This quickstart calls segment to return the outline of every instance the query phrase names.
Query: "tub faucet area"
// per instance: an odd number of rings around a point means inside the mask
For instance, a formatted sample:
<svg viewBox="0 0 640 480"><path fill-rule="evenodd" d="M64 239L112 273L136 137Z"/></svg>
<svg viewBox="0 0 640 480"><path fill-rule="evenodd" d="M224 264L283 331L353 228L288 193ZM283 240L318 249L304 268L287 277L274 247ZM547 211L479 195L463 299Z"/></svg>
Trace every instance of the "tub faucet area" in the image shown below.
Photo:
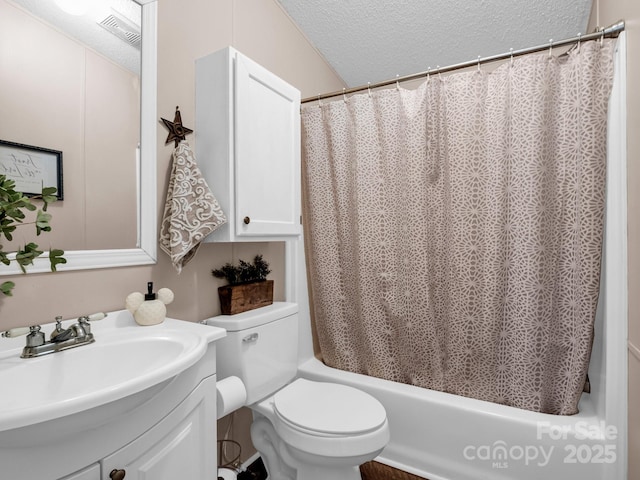
<svg viewBox="0 0 640 480"><path fill-rule="evenodd" d="M76 323L65 329L62 326L62 317L56 317L56 324L55 329L51 332L49 341L46 340L45 333L41 331L41 327L38 325L27 327L11 329L2 333L2 337L11 338L26 334L26 344L22 351L21 358L32 358L92 343L95 341L94 337L91 331L90 321L95 321L100 320L106 317L105 313L100 312L79 317Z"/></svg>

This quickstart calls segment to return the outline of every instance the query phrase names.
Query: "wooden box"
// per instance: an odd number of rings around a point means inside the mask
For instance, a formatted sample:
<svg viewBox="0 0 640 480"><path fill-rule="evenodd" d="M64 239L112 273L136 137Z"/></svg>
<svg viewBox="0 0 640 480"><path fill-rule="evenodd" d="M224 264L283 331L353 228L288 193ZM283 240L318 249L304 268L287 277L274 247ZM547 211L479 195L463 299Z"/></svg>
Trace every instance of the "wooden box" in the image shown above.
<svg viewBox="0 0 640 480"><path fill-rule="evenodd" d="M221 306L221 313L224 315L231 315L262 307L269 305L273 303L273 280L261 281L243 284L222 286L218 288L218 292Z"/></svg>

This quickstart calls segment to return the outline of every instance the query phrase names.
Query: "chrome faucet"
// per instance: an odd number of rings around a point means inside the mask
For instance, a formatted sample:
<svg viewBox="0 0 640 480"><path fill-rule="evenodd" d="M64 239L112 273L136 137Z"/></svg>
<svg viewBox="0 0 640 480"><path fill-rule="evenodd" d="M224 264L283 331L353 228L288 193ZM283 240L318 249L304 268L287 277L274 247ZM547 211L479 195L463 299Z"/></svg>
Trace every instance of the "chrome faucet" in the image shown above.
<svg viewBox="0 0 640 480"><path fill-rule="evenodd" d="M92 338L91 329L88 316L83 316L78 318L78 323L75 324L66 329L63 329L61 323L61 317L56 317L56 326L54 330L50 335L50 343L62 343L70 339L75 339L79 341L83 340L89 337Z"/></svg>
<svg viewBox="0 0 640 480"><path fill-rule="evenodd" d="M90 321L96 321L106 317L106 313L95 313L95 314L79 317L76 323L65 329L62 326L62 317L56 317L56 324L55 329L51 332L49 341L47 341L44 333L39 325L35 325L30 327L12 329L2 333L2 337L12 338L20 335L27 334L26 343L21 355L22 358L32 358L92 343L95 341L94 337L91 331Z"/></svg>

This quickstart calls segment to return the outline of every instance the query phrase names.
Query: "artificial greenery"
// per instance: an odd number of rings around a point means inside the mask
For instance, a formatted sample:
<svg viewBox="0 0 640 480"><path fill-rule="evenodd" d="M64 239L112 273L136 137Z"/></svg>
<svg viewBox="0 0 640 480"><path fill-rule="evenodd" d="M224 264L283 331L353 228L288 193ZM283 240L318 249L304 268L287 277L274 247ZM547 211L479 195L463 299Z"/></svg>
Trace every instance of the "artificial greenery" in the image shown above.
<svg viewBox="0 0 640 480"><path fill-rule="evenodd" d="M239 265L227 263L219 269L212 270L212 276L219 278L225 278L230 285L246 283L266 280L267 275L271 272L269 265L263 258L261 254L254 256L253 264L239 259Z"/></svg>
<svg viewBox="0 0 640 480"><path fill-rule="evenodd" d="M55 187L43 187L41 195L30 198L15 190L15 182L4 175L0 175L0 241L4 236L9 242L13 240L13 233L17 227L24 226L31 224L35 225L37 237L43 232L51 232L51 227L49 223L52 217L50 213L46 213L48 205L57 200L55 195L57 190ZM26 272L26 267L33 264L34 259L43 254L36 243L30 242L23 247L19 247L15 252L5 252L2 245L0 245L0 262L8 266L11 261L15 261L23 272ZM56 271L57 265L66 263L63 250L52 249L48 252L51 271ZM8 296L12 296L12 290L15 286L14 282L6 281L0 285L0 292ZM37 211L34 222L23 223L26 217L25 211ZM31 202L38 199L43 201L43 205L40 210ZM10 253L15 253L15 257L11 258Z"/></svg>

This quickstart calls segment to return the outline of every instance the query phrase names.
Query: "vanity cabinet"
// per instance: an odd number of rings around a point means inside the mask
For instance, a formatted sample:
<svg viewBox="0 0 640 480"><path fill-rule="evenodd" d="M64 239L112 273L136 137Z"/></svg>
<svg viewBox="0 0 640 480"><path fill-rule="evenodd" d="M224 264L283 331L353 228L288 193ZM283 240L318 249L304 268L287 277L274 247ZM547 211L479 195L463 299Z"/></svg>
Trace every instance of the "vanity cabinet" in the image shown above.
<svg viewBox="0 0 640 480"><path fill-rule="evenodd" d="M75 473L65 477L59 480L100 480L100 464L96 463Z"/></svg>
<svg viewBox="0 0 640 480"><path fill-rule="evenodd" d="M231 47L196 60L196 158L201 171L229 221L207 237L206 242L267 241L293 239L301 233L300 216L300 92L277 76Z"/></svg>
<svg viewBox="0 0 640 480"><path fill-rule="evenodd" d="M0 479L23 480L142 480L207 479L216 477L216 341L227 333L221 328L167 318L161 324L142 327L136 324L130 311L109 312L108 319L91 325L96 342L34 359L20 358L25 337L3 339L0 343L0 371L8 387L0 397L0 454ZM52 332L54 325L42 325L43 331Z"/></svg>
<svg viewBox="0 0 640 480"><path fill-rule="evenodd" d="M215 403L206 399L214 399L216 394L214 378L209 378L199 385L190 396L166 417L149 431L113 454L102 460L103 479L118 478L116 472L121 471L126 475L126 480L147 480L204 479L213 478L216 467L215 442L210 441L215 424L213 420L216 416Z"/></svg>

